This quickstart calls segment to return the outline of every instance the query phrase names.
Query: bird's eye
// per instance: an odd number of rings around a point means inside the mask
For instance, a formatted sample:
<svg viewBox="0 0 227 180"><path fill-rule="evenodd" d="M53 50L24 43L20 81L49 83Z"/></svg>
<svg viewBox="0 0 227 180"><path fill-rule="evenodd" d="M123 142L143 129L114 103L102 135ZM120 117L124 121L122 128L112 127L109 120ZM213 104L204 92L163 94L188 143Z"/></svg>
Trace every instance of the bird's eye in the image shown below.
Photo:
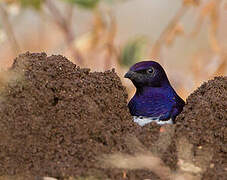
<svg viewBox="0 0 227 180"><path fill-rule="evenodd" d="M149 74L152 74L154 72L153 68L149 68L146 72Z"/></svg>

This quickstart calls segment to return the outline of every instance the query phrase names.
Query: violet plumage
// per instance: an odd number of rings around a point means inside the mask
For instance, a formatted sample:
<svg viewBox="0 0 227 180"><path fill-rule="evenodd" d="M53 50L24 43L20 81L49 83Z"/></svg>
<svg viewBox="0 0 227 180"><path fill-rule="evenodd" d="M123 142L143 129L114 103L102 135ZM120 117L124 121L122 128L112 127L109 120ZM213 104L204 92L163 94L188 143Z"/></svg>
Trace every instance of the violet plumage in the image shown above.
<svg viewBox="0 0 227 180"><path fill-rule="evenodd" d="M177 94L171 85L164 70L160 64L156 62L152 61L143 61L133 65L130 69L125 75L124 77L130 79L136 88L136 93L130 101L128 105L131 115L134 116L134 122L136 122L142 126L146 124L154 121L160 124L164 124L168 123L173 124L176 117L182 110L185 103Z"/></svg>

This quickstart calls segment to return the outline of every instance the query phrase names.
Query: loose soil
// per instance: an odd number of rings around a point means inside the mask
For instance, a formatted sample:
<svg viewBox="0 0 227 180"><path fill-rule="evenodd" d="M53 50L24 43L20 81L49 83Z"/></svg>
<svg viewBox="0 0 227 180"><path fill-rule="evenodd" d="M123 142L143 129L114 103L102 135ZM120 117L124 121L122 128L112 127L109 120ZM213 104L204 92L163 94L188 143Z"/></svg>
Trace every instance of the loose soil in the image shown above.
<svg viewBox="0 0 227 180"><path fill-rule="evenodd" d="M182 113L178 116L176 120L175 135L175 142L178 143L182 138L186 138L190 144L193 144L192 151L193 156L193 160L198 166L202 167L204 173L202 179L207 180L221 180L227 179L227 77L217 77L202 84L199 88L188 97L187 102Z"/></svg>
<svg viewBox="0 0 227 180"><path fill-rule="evenodd" d="M70 176L79 177L91 176L100 179L136 179L160 179L156 174L145 169L139 170L126 170L114 168L106 168L100 159L103 155L119 152L133 155L137 150L127 137L136 137L143 144L145 148L161 158L165 164L173 171L179 169L177 163L178 159L192 160L195 165L202 167L202 179L223 179L227 176L226 172L227 136L227 117L226 113L227 105L227 77L219 77L204 84L189 97L183 112L176 118L176 125L170 125L164 126L172 132L164 138L161 127L153 123L143 127L133 123L127 107L127 94L125 89L122 85L120 79L114 71L98 72L92 72L88 69L81 69L62 56L48 56L44 53L26 53L16 58L12 67L9 71L17 72L23 76L6 84L1 90L0 107L0 176L13 175L29 175L35 178L47 176L63 179ZM191 147L192 158L187 159L179 153L179 144L183 137Z"/></svg>

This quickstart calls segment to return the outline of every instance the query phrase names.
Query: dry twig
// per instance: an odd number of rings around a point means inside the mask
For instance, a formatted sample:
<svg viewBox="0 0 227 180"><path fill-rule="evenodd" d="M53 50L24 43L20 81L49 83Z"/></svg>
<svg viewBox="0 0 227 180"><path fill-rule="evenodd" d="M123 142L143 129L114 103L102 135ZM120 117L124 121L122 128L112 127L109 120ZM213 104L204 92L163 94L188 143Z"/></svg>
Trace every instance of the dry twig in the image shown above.
<svg viewBox="0 0 227 180"><path fill-rule="evenodd" d="M181 7L173 18L168 24L162 32L157 40L154 44L152 48L151 55L151 57L157 58L155 57L159 56L160 52L164 42L166 39L166 38L170 32L171 32L173 28L175 28L179 21L184 15L187 11L188 7L183 5L182 7L181 5Z"/></svg>
<svg viewBox="0 0 227 180"><path fill-rule="evenodd" d="M53 19L55 23L63 32L64 33L67 45L70 50L72 54L75 59L76 60L77 60L80 65L83 65L83 58L81 54L78 49L73 46L73 44L75 37L70 27L71 23L68 22L64 17L59 10L52 1L53 0L46 0L46 7L48 8L52 15ZM69 12L69 17L72 16Z"/></svg>

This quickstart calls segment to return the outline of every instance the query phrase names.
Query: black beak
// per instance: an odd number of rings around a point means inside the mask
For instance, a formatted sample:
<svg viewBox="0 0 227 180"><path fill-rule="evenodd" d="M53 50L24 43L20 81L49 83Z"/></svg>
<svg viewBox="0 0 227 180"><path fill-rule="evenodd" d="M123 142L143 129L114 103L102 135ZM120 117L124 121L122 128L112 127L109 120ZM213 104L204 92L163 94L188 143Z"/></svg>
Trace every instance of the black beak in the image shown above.
<svg viewBox="0 0 227 180"><path fill-rule="evenodd" d="M134 72L133 71L129 71L124 75L124 79L125 78L131 79L134 74Z"/></svg>

